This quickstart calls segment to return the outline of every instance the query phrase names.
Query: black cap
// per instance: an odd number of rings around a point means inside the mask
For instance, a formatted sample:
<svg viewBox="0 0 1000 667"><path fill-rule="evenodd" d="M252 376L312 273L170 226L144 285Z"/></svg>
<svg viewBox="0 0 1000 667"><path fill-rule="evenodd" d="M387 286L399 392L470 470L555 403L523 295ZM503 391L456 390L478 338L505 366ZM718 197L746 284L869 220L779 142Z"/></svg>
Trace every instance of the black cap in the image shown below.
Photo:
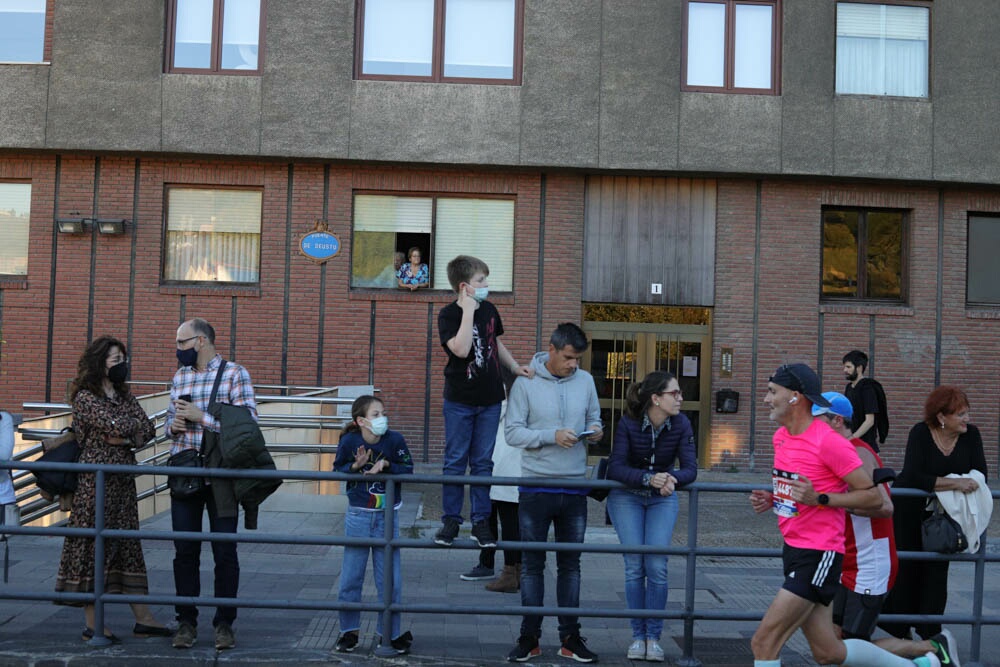
<svg viewBox="0 0 1000 667"><path fill-rule="evenodd" d="M800 393L815 405L826 408L830 407L829 401L823 397L820 380L813 370L808 365L801 363L783 365L776 370L769 381L775 384Z"/></svg>

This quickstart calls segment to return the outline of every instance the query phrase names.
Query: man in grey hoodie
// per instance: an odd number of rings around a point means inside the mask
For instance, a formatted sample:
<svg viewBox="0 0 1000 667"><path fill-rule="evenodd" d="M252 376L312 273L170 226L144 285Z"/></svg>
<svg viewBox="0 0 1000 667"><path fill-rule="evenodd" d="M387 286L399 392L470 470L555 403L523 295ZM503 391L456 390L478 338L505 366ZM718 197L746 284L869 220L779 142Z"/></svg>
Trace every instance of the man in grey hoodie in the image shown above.
<svg viewBox="0 0 1000 667"><path fill-rule="evenodd" d="M603 436L598 397L592 375L577 367L588 345L585 333L574 323L562 323L552 333L548 352L537 353L532 360L533 378L520 377L514 384L509 397L505 428L507 444L522 449L521 465L522 477L585 479L587 466L586 441L597 442ZM583 543L586 525L588 488L561 488L554 479L551 486L519 487L521 540L525 542L546 542L550 525L554 526L556 542ZM521 599L523 607L543 606L545 551L524 550L522 558ZM559 607L579 607L580 553L559 551L557 555L557 603ZM577 616L560 616L558 629L561 642L559 655L583 662L597 662L597 656L587 648L581 634ZM542 654L539 645L542 615L524 615L517 644L508 655L508 662L523 662Z"/></svg>

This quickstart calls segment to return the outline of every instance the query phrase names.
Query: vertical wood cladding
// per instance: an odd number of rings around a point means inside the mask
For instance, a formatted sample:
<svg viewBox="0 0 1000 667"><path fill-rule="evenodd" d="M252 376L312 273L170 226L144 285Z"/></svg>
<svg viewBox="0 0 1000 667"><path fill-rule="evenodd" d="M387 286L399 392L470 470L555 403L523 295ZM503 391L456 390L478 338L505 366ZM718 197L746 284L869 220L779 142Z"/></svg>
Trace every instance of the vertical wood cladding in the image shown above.
<svg viewBox="0 0 1000 667"><path fill-rule="evenodd" d="M587 181L585 225L586 249L584 280L584 300L599 302L711 306L714 302L716 212L716 187L714 179L664 178L629 176L590 176ZM662 285L662 294L653 294L650 287L654 283Z"/></svg>

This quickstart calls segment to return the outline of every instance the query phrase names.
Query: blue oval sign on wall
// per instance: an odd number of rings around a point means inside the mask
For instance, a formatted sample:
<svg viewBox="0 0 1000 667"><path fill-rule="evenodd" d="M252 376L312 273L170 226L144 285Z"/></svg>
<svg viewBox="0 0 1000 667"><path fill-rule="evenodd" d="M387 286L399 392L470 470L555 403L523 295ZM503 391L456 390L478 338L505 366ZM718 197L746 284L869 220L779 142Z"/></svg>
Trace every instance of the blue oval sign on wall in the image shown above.
<svg viewBox="0 0 1000 667"><path fill-rule="evenodd" d="M309 259L318 263L324 263L338 253L340 248L340 243L336 236L327 231L313 231L302 236L300 240L300 252Z"/></svg>

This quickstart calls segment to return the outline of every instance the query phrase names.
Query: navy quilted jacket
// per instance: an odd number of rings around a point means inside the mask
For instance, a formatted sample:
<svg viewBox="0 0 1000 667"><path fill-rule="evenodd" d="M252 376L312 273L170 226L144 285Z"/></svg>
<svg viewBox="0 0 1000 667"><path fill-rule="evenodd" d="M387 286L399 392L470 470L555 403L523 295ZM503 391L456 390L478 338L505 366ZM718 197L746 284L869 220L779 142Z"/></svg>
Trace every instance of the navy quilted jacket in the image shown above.
<svg viewBox="0 0 1000 667"><path fill-rule="evenodd" d="M624 414L618 424L608 465L607 477L633 487L641 487L643 474L649 472L670 472L681 485L693 482L697 475L696 446L692 428L689 419L683 414L668 418L654 445L651 425L642 430L642 420L636 420Z"/></svg>

